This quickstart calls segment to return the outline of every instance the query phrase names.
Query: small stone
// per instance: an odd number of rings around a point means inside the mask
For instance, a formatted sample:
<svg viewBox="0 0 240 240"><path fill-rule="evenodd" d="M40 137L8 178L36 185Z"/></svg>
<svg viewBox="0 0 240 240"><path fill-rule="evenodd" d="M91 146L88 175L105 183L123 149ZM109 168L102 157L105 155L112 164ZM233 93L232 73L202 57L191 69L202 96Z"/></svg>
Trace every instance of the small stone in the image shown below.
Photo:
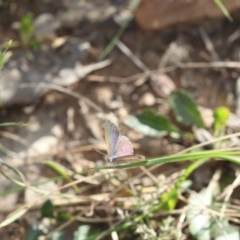
<svg viewBox="0 0 240 240"><path fill-rule="evenodd" d="M166 98L171 94L171 92L175 90L176 88L176 86L172 79L167 75L165 74L155 74L151 76L150 81L151 84L154 91L159 97Z"/></svg>
<svg viewBox="0 0 240 240"><path fill-rule="evenodd" d="M152 96L154 95L150 93L146 93L140 98L139 102L141 106L153 106L156 102L156 100L154 96Z"/></svg>
<svg viewBox="0 0 240 240"><path fill-rule="evenodd" d="M94 94L98 101L98 102L103 103L106 105L107 105L111 102L113 97L114 97L113 92L111 88L106 86L99 86L94 89Z"/></svg>
<svg viewBox="0 0 240 240"><path fill-rule="evenodd" d="M55 34L55 20L53 15L49 13L44 13L40 15L35 19L35 20L33 24L35 29L35 36L38 38L52 38L54 39L56 35Z"/></svg>

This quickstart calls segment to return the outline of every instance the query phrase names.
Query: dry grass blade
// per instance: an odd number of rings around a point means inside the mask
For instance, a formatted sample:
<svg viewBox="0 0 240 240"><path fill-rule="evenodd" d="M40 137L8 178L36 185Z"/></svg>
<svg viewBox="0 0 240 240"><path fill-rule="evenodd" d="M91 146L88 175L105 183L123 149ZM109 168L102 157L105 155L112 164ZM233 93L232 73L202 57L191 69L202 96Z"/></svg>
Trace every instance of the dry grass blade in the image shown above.
<svg viewBox="0 0 240 240"><path fill-rule="evenodd" d="M239 137L240 135L240 133L233 133L235 134L231 134L217 138L201 143L188 148L184 150L179 152L178 154L182 154L193 150L198 149L202 147L207 146L209 144L218 142L223 140L230 139L232 137ZM238 147L234 148L229 148L224 149L224 151L227 150L225 151L237 150L240 148Z"/></svg>
<svg viewBox="0 0 240 240"><path fill-rule="evenodd" d="M240 184L240 174L239 174L232 184L227 187L226 192L225 190L226 195L224 199L224 204L222 205L221 212L222 217L224 217L224 214L226 210L228 202L229 202L230 197L232 194L235 188L239 186Z"/></svg>
<svg viewBox="0 0 240 240"><path fill-rule="evenodd" d="M30 143L24 139L15 134L5 131L0 131L0 135L7 138L11 139L20 143L25 146L29 147L30 145Z"/></svg>

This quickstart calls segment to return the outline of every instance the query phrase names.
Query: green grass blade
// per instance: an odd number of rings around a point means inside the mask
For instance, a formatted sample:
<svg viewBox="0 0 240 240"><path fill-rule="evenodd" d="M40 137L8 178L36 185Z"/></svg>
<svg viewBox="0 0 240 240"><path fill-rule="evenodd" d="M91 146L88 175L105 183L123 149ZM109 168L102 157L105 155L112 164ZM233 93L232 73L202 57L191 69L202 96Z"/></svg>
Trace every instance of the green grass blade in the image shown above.
<svg viewBox="0 0 240 240"><path fill-rule="evenodd" d="M12 188L7 190L0 193L0 197L3 197L13 193L18 193L24 190L25 189L25 185L23 184L19 184L19 183L17 184L19 187ZM54 181L60 180L64 177L60 176L56 176L58 177L55 177L42 181L34 183L29 187L35 187L46 184L46 183Z"/></svg>
<svg viewBox="0 0 240 240"><path fill-rule="evenodd" d="M12 43L12 40L9 40L5 48L0 57L0 70L1 70L4 63L4 59L7 52Z"/></svg>
<svg viewBox="0 0 240 240"><path fill-rule="evenodd" d="M184 172L180 177L176 183L174 188L167 192L162 195L161 198L159 209L167 210L170 211L174 210L178 200L178 191L182 184L189 176L193 171L205 162L208 160L206 159L200 159L198 160L187 167Z"/></svg>
<svg viewBox="0 0 240 240"><path fill-rule="evenodd" d="M213 158L224 159L224 156L229 156L240 155L240 151L229 151L225 152L224 150L209 150L205 151L191 153L187 153L179 155L168 156L155 158L137 162L133 162L128 164L112 166L107 166L94 169L96 170L113 168L116 169L123 169L136 168L136 167L156 165L162 164L175 162L179 162L193 160L207 158Z"/></svg>
<svg viewBox="0 0 240 240"><path fill-rule="evenodd" d="M117 42L121 37L125 31L129 24L132 20L135 12L139 5L141 1L139 0L135 0L133 8L131 12L131 16L128 18L126 20L122 26L119 29L111 41L101 54L99 56L99 60L103 60L112 50L115 46Z"/></svg>
<svg viewBox="0 0 240 240"><path fill-rule="evenodd" d="M228 18L229 21L233 21L233 19L226 8L225 7L221 1L222 0L214 0L214 1L216 4L220 9L222 11L226 18Z"/></svg>
<svg viewBox="0 0 240 240"><path fill-rule="evenodd" d="M12 122L9 122L5 123L0 123L0 127L13 126L17 126L24 127L30 125L28 124L27 124L19 122L20 123Z"/></svg>
<svg viewBox="0 0 240 240"><path fill-rule="evenodd" d="M65 170L61 165L55 162L48 160L50 161L45 161L44 164L49 167L51 168L66 180L69 182L71 182L71 178ZM75 184L72 186L75 191L77 194L80 193L80 190L76 184Z"/></svg>

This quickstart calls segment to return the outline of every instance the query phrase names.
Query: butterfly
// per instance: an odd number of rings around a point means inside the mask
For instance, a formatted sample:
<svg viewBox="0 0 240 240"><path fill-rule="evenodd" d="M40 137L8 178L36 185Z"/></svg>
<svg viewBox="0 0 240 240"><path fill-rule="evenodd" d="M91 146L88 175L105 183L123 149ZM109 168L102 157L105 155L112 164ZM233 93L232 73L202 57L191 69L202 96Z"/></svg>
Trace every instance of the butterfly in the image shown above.
<svg viewBox="0 0 240 240"><path fill-rule="evenodd" d="M107 147L108 156L107 161L108 159L109 164L121 163L128 162L135 160L144 160L145 158L144 156L136 154L134 154L132 145L129 139L125 136L121 136L118 128L115 124L108 120L107 119L105 126L105 136Z"/></svg>

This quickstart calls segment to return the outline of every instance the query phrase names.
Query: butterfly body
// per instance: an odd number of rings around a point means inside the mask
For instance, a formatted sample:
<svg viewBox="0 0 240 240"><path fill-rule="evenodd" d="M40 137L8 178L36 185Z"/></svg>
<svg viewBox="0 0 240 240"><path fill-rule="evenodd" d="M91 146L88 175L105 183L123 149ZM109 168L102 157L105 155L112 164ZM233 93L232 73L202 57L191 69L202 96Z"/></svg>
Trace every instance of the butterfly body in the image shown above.
<svg viewBox="0 0 240 240"><path fill-rule="evenodd" d="M114 159L119 157L116 155L112 155L114 156L111 156L107 158L108 162L111 162L109 163L113 162Z"/></svg>
<svg viewBox="0 0 240 240"><path fill-rule="evenodd" d="M134 155L133 152L133 148L131 143L129 139L125 136L120 136L120 133L118 127L110 121L106 121L105 130L105 136L107 145L108 157L108 161L110 164L114 164L118 162L125 162L133 160L141 159L145 159L145 157L140 155Z"/></svg>

